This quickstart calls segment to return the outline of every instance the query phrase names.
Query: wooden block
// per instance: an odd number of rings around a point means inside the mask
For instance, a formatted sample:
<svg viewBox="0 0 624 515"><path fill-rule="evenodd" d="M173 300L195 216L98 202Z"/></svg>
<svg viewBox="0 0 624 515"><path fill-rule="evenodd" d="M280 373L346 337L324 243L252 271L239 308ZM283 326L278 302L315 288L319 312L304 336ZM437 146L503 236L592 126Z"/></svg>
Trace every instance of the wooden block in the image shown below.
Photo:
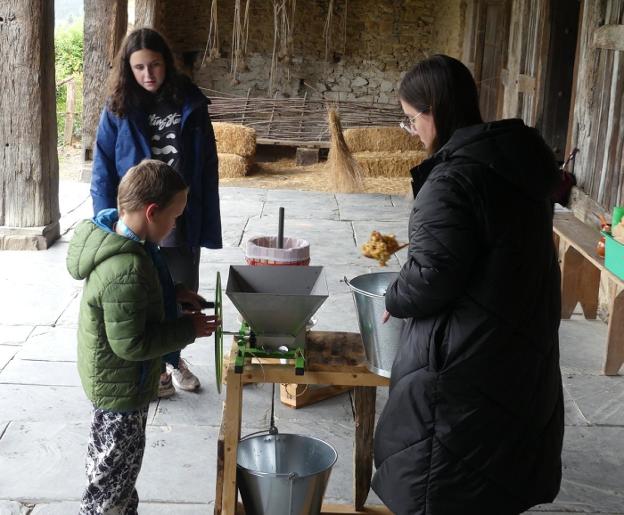
<svg viewBox="0 0 624 515"><path fill-rule="evenodd" d="M319 162L319 148L312 148L298 147L296 150L296 166L304 166L316 164Z"/></svg>
<svg viewBox="0 0 624 515"><path fill-rule="evenodd" d="M344 386L316 385L288 384L280 384L280 401L284 404L292 408L297 409L341 394L350 390L352 387Z"/></svg>

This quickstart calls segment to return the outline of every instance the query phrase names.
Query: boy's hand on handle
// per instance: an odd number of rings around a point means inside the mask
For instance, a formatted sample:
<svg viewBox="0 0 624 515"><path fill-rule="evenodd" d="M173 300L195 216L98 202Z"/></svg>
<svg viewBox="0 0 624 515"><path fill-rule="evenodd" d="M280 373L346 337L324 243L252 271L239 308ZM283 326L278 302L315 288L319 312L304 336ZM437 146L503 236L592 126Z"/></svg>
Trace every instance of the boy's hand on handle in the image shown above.
<svg viewBox="0 0 624 515"><path fill-rule="evenodd" d="M176 292L176 301L185 307L187 312L200 311L204 308L207 302L203 297L192 291L187 289L183 289Z"/></svg>
<svg viewBox="0 0 624 515"><path fill-rule="evenodd" d="M385 324L389 319L391 315L390 314L387 310L385 310L382 316L382 323Z"/></svg>
<svg viewBox="0 0 624 515"><path fill-rule="evenodd" d="M221 325L221 321L216 319L215 315L207 315L200 313L193 313L186 316L191 318L195 331L197 338L209 336L213 334L217 327Z"/></svg>

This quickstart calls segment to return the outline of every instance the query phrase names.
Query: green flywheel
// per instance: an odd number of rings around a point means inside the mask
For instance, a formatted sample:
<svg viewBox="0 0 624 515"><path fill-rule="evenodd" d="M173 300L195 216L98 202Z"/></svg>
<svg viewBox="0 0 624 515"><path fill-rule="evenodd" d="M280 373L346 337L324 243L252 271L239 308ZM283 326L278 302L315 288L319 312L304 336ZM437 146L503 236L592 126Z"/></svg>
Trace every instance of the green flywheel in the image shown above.
<svg viewBox="0 0 624 515"><path fill-rule="evenodd" d="M221 394L223 365L223 331L222 326L223 322L222 313L223 315L222 304L222 293L220 272L217 272L216 281L214 310L215 318L222 323L215 329L215 370L217 391Z"/></svg>

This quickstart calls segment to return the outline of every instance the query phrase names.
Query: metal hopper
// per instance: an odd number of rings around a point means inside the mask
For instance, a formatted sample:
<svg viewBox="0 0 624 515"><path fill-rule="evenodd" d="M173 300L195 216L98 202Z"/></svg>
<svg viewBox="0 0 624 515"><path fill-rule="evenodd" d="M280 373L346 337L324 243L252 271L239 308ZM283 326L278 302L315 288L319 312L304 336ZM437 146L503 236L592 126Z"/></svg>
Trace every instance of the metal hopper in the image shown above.
<svg viewBox="0 0 624 515"><path fill-rule="evenodd" d="M256 346L260 348L275 349L285 346L291 349L297 347L302 348L305 343L305 327L307 322L323 303L328 296L328 290L322 266L230 266L226 293L256 336Z"/></svg>

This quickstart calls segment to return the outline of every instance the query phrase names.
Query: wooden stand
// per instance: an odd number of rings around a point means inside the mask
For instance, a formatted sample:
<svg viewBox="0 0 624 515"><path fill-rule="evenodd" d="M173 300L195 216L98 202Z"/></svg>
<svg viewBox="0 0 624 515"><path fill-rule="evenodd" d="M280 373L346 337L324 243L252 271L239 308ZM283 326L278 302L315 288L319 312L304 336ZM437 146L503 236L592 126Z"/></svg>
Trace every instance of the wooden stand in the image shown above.
<svg viewBox="0 0 624 515"><path fill-rule="evenodd" d="M344 386L354 389L355 428L354 449L354 506L329 504L323 505L321 514L363 514L392 515L389 510L380 506L365 508L364 504L369 492L372 472L372 454L376 390L376 386L388 386L389 380L369 372L364 363L364 351L360 335L355 333L326 332L315 331L308 333L307 342L305 375L295 376L294 366L275 363L247 364L241 375L234 372L234 360L232 356L226 372L227 381L226 396L218 443L217 477L215 503L215 515L235 515L244 513L237 501L236 468L236 458L241 429L243 385L249 383L265 383ZM232 345L231 356L236 352L236 344Z"/></svg>
<svg viewBox="0 0 624 515"><path fill-rule="evenodd" d="M554 240L557 248L561 247L561 268L562 308L561 319L570 319L576 306L580 303L586 319L595 319L597 315L601 277L608 277L608 292L610 301L608 331L606 347L606 354L603 370L604 375L617 375L624 362L624 281L606 269L604 259L596 254L596 245L600 236L599 232L578 220L573 214L555 215L554 224Z"/></svg>

